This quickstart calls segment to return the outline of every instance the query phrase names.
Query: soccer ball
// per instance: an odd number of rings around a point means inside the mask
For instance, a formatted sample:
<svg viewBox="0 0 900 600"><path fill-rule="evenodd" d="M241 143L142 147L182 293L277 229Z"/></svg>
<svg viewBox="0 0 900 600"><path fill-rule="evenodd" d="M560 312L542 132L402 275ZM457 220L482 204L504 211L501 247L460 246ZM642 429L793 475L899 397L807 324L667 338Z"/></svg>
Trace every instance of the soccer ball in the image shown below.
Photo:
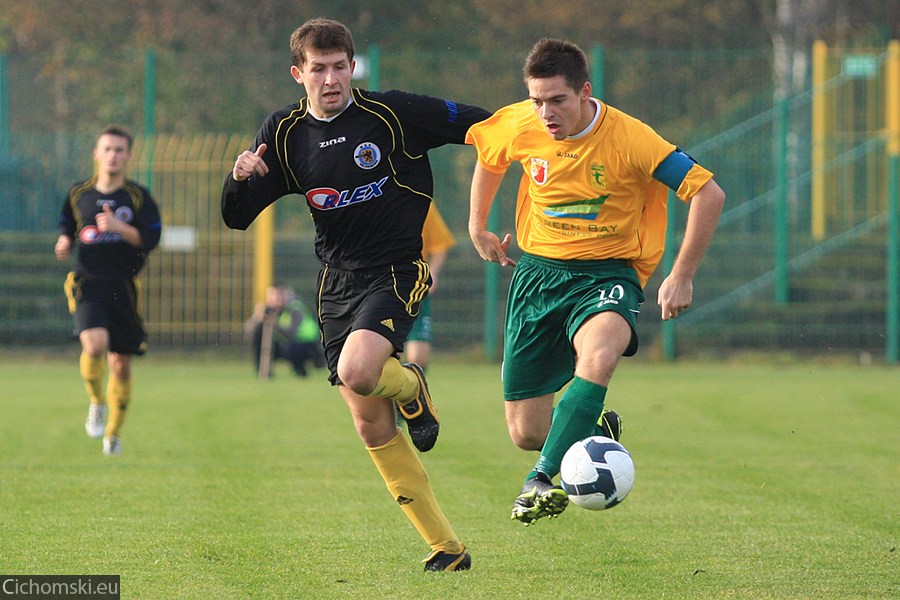
<svg viewBox="0 0 900 600"><path fill-rule="evenodd" d="M572 503L589 510L603 510L615 506L625 499L633 486L635 474L633 461L627 450L615 440L601 436L593 436L575 443L567 451L562 460L560 476L562 486Z"/></svg>

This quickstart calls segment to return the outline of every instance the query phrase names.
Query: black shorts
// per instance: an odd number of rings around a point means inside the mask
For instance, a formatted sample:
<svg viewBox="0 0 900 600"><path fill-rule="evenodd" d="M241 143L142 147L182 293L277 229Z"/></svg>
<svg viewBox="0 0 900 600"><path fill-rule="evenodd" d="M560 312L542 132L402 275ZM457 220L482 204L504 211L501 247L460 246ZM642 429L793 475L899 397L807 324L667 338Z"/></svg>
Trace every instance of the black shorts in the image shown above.
<svg viewBox="0 0 900 600"><path fill-rule="evenodd" d="M340 383L337 374L337 363L345 341L352 331L363 329L374 331L390 341L394 347L394 355L398 357L419 313L421 302L426 296L431 284L430 269L425 261L419 260L411 263L365 270L347 271L325 266L319 273L317 288L319 292L317 305L320 325L322 331L326 361L330 374L329 380L334 386Z"/></svg>
<svg viewBox="0 0 900 600"><path fill-rule="evenodd" d="M109 349L113 353L143 355L147 348L147 336L137 309L137 286L134 280L97 279L84 277L73 272L69 274L65 284L65 289L69 304L69 310L73 314L76 333L93 328L105 328L109 333L110 342Z"/></svg>

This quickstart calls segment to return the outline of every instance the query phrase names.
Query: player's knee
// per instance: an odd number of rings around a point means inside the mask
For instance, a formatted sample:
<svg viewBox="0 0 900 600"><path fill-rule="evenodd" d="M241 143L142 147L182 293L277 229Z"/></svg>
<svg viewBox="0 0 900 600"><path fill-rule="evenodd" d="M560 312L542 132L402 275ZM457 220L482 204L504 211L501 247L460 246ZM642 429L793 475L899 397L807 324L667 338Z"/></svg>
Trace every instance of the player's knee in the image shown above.
<svg viewBox="0 0 900 600"><path fill-rule="evenodd" d="M619 359L621 355L617 350L609 349L604 349L593 353L581 355L577 359L575 372L576 376L605 385L610 381L618 364Z"/></svg>
<svg viewBox="0 0 900 600"><path fill-rule="evenodd" d="M536 432L538 431L510 427L509 432L510 438L517 447L524 450L533 451L540 451L546 439L546 432Z"/></svg>
<svg viewBox="0 0 900 600"><path fill-rule="evenodd" d="M378 381L377 374L361 368L355 365L340 363L337 370L339 379L348 389L357 394L364 396L370 395L375 388Z"/></svg>

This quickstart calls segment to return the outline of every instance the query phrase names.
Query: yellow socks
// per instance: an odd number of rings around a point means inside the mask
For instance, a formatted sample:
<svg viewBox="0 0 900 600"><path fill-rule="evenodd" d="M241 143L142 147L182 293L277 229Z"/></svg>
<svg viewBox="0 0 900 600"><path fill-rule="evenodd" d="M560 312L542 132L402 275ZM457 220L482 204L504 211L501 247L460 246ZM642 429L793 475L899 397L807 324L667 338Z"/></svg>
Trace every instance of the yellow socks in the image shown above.
<svg viewBox="0 0 900 600"><path fill-rule="evenodd" d="M125 418L125 411L130 400L131 386L131 381L119 379L112 375L109 379L107 391L107 396L109 407L109 412L104 437L117 436Z"/></svg>
<svg viewBox="0 0 900 600"><path fill-rule="evenodd" d="M423 465L407 438L401 432L384 446L367 449L393 497L427 543L436 551L442 551L452 554L457 554L463 551L463 547L448 520L443 513L434 495Z"/></svg>
<svg viewBox="0 0 900 600"><path fill-rule="evenodd" d="M390 357L385 364L381 375L371 395L377 397L391 399L401 406L418 397L419 385L418 378L410 369L404 368L396 358Z"/></svg>
<svg viewBox="0 0 900 600"><path fill-rule="evenodd" d="M92 357L84 351L80 356L80 373L84 380L86 389L91 403L99 405L105 404L105 398L103 392L103 382L105 371L103 357Z"/></svg>

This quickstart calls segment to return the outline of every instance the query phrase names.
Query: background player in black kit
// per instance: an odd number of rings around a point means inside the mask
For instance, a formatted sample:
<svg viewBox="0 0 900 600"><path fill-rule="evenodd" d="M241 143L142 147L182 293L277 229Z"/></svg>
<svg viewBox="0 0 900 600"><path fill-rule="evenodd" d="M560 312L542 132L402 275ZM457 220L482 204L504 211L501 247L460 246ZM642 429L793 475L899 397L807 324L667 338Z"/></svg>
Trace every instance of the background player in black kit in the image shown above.
<svg viewBox="0 0 900 600"><path fill-rule="evenodd" d="M394 498L433 551L424 559L426 571L468 569L472 560L436 501L422 463L396 423L395 410L405 418L411 439L420 452L429 450L436 442L439 426L422 370L415 364L400 365L398 357L431 283L428 264L422 258L422 229L434 189L427 150L449 143L463 144L469 126L490 116L484 109L399 91L377 93L349 87L355 65L352 35L343 24L329 19L312 19L291 34L292 78L305 87L306 97L271 114L261 126L253 149L241 153L223 187L222 216L229 228L245 229L265 207L291 192L305 196L316 226L315 251L322 265L318 278L317 310L331 383L336 385L349 408L358 433Z"/></svg>
<svg viewBox="0 0 900 600"><path fill-rule="evenodd" d="M71 188L63 204L55 253L59 260L69 259L75 237L80 241L76 270L68 275L65 288L81 344L80 369L90 400L85 427L89 437L103 437L103 452L109 456L121 453L120 430L131 395L131 356L143 354L146 348L146 335L137 308L136 276L143 267L148 253L158 245L161 233L161 223L157 205L147 189L126 178L126 168L131 156L133 138L128 129L110 125L98 135L94 152L98 174ZM104 357L109 363L109 380L104 394Z"/></svg>

